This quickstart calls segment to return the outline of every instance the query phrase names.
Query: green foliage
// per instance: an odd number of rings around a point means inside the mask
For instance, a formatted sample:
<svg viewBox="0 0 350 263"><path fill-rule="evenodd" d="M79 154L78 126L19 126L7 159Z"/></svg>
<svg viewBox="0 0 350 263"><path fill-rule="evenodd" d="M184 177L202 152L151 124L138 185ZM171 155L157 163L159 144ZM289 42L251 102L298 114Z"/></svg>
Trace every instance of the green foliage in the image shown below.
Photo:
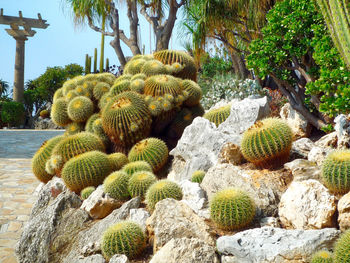
<svg viewBox="0 0 350 263"><path fill-rule="evenodd" d="M209 78L213 78L215 75L226 74L231 71L232 71L232 64L231 60L223 58L217 55L211 57L207 54L202 58L201 63L201 67L202 71L201 73L201 77L205 79Z"/></svg>
<svg viewBox="0 0 350 263"><path fill-rule="evenodd" d="M205 176L206 173L205 172L201 170L196 170L198 171L193 172L191 177L191 181L194 182L198 183L200 184L203 180Z"/></svg>
<svg viewBox="0 0 350 263"><path fill-rule="evenodd" d="M116 171L107 176L103 183L104 192L108 194L113 198L121 201L126 200L129 198L128 186L128 182L130 178L130 177L126 172L122 171Z"/></svg>
<svg viewBox="0 0 350 263"><path fill-rule="evenodd" d="M157 138L147 138L142 140L134 145L131 149L128 155L128 159L132 162L137 161L144 161L148 162L151 166L154 172L159 171L166 163L168 159L168 149L165 143L161 140Z"/></svg>
<svg viewBox="0 0 350 263"><path fill-rule="evenodd" d="M176 200L181 200L183 195L181 188L177 183L164 179L163 179L151 185L147 192L146 193L146 201L148 209L152 210L152 212L155 208L156 203L164 199L168 198L172 198Z"/></svg>
<svg viewBox="0 0 350 263"><path fill-rule="evenodd" d="M232 188L222 190L216 193L212 199L210 203L210 217L220 228L228 230L242 229L250 224L254 218L255 214L255 205L253 199L246 193L238 189Z"/></svg>
<svg viewBox="0 0 350 263"><path fill-rule="evenodd" d="M92 186L90 186L85 188L80 192L81 199L82 198L84 200L88 198L92 193L93 192L94 192L96 188Z"/></svg>
<svg viewBox="0 0 350 263"><path fill-rule="evenodd" d="M231 106L231 104L228 104L228 105L215 109L209 111L203 115L203 118L205 118L214 123L215 123L216 126L218 126L226 120L230 114Z"/></svg>
<svg viewBox="0 0 350 263"><path fill-rule="evenodd" d="M46 140L43 144L37 151L33 156L31 164L33 173L39 181L44 182L42 183L47 183L53 176L49 174L45 171L46 162L50 159L53 148L63 139L63 136L56 136L47 141Z"/></svg>
<svg viewBox="0 0 350 263"><path fill-rule="evenodd" d="M71 121L68 115L67 109L68 105L65 99L63 98L58 98L52 106L51 113L51 118L54 123L59 126L64 126L68 125Z"/></svg>
<svg viewBox="0 0 350 263"><path fill-rule="evenodd" d="M99 151L90 151L72 158L65 164L62 170L61 176L65 183L68 188L72 191L78 193L86 187L91 186L97 186L102 183L106 176L110 173L111 169L108 158L106 154Z"/></svg>
<svg viewBox="0 0 350 263"><path fill-rule="evenodd" d="M92 101L88 98L83 96L78 96L73 99L69 102L67 112L68 110L68 115L70 119L76 122L86 122L93 113L94 109L94 105Z"/></svg>
<svg viewBox="0 0 350 263"><path fill-rule="evenodd" d="M15 126L20 124L24 116L24 107L22 103L13 101L0 101L1 114L0 115L2 123L6 123L10 126Z"/></svg>
<svg viewBox="0 0 350 263"><path fill-rule="evenodd" d="M350 191L350 150L341 150L330 153L324 161L322 167L322 178L325 185L332 191L339 193L346 193Z"/></svg>
<svg viewBox="0 0 350 263"><path fill-rule="evenodd" d="M131 162L124 165L122 169L124 171L130 176L137 172L144 171L152 172L152 168L150 164L148 162L144 161L133 161L135 162Z"/></svg>
<svg viewBox="0 0 350 263"><path fill-rule="evenodd" d="M118 152L117 153L113 153L109 155L108 156L109 159L112 167L112 171L116 171L122 169L122 167L128 163L129 163L129 161L126 155L122 153Z"/></svg>
<svg viewBox="0 0 350 263"><path fill-rule="evenodd" d="M333 263L333 254L330 252L325 250L321 250L321 251L316 252L312 257L311 263Z"/></svg>
<svg viewBox="0 0 350 263"><path fill-rule="evenodd" d="M245 159L259 167L266 168L270 168L277 167L283 164L288 160L293 140L293 134L291 129L287 123L277 118L268 118L261 121L258 121L244 133L241 143L241 147L242 153Z"/></svg>
<svg viewBox="0 0 350 263"><path fill-rule="evenodd" d="M155 175L151 172L146 171L143 171L139 172L135 172L131 177L129 180L128 185L128 190L132 198L133 197L139 196L142 198L146 197L145 196L146 192L151 185L157 181L157 179Z"/></svg>
<svg viewBox="0 0 350 263"><path fill-rule="evenodd" d="M350 261L350 232L349 230L344 233L341 236L336 243L334 249L334 262L338 263L349 263Z"/></svg>
<svg viewBox="0 0 350 263"><path fill-rule="evenodd" d="M141 227L137 224L133 222L129 221L122 221L108 228L103 234L101 243L101 247L103 255L109 260L114 254L124 254L130 259L134 258L142 253L142 252L146 246L147 239Z"/></svg>

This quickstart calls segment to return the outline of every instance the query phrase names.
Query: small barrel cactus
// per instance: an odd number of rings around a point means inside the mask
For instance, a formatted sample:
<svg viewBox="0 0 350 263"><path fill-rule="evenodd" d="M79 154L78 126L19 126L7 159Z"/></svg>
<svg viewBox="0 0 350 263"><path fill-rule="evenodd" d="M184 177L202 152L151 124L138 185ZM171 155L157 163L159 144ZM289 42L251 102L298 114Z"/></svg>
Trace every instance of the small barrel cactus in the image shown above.
<svg viewBox="0 0 350 263"><path fill-rule="evenodd" d="M230 230L239 229L243 228L251 223L255 215L255 206L254 202L250 196L246 193L238 189L232 188L228 188L220 191L215 194L211 201L210 206L210 217L213 222L217 224L219 228Z"/></svg>
<svg viewBox="0 0 350 263"><path fill-rule="evenodd" d="M155 60L150 60L146 62L145 62L142 67L141 72L147 76L150 76L160 74L166 74L167 72L166 68L165 68L164 64L159 61Z"/></svg>
<svg viewBox="0 0 350 263"><path fill-rule="evenodd" d="M324 250L323 250L315 253L312 257L311 263L333 263L333 254L331 252Z"/></svg>
<svg viewBox="0 0 350 263"><path fill-rule="evenodd" d="M142 80L144 80L148 77L146 75L142 73L138 73L138 74L133 75L130 80L133 81L137 79Z"/></svg>
<svg viewBox="0 0 350 263"><path fill-rule="evenodd" d="M93 125L94 121L98 119L99 118L99 114L97 113L92 115L91 115L87 121L85 125L85 131L93 133Z"/></svg>
<svg viewBox="0 0 350 263"><path fill-rule="evenodd" d="M64 98L63 90L64 89L60 88L56 90L53 97L53 101L54 103L57 99L61 98Z"/></svg>
<svg viewBox="0 0 350 263"><path fill-rule="evenodd" d="M180 85L177 79L174 77L170 75L157 75L149 77L145 80L144 93L146 95L150 95L154 97L166 95L164 94L171 94L172 96L176 96L181 94L182 92Z"/></svg>
<svg viewBox="0 0 350 263"><path fill-rule="evenodd" d="M132 162L134 161L138 161L142 160L147 162L151 165L154 172L158 171L166 164L168 157L168 149L166 145L162 140L155 138L147 138L135 144L131 149L128 155L128 159Z"/></svg>
<svg viewBox="0 0 350 263"><path fill-rule="evenodd" d="M61 174L62 178L69 189L75 192L80 193L80 191L86 187L91 186L97 186L102 183L111 170L110 164L108 158L106 154L99 151L90 151L75 157L69 160L64 166Z"/></svg>
<svg viewBox="0 0 350 263"><path fill-rule="evenodd" d="M108 92L110 88L110 85L108 83L104 82L100 82L98 83L97 83L95 87L93 89L93 94L95 99L100 100L102 96Z"/></svg>
<svg viewBox="0 0 350 263"><path fill-rule="evenodd" d="M191 181L194 182L198 183L200 184L203 180L205 176L206 173L205 172L201 170L198 170L192 173Z"/></svg>
<svg viewBox="0 0 350 263"><path fill-rule="evenodd" d="M88 186L90 187L87 187L82 190L81 191L80 195L83 200L87 199L92 193L93 192L94 192L96 188L92 186Z"/></svg>
<svg viewBox="0 0 350 263"><path fill-rule="evenodd" d="M101 247L103 255L109 260L114 254L124 254L130 259L134 258L141 254L146 246L147 239L141 227L136 223L129 221L122 221L108 228L103 234L101 242Z"/></svg>
<svg viewBox="0 0 350 263"><path fill-rule="evenodd" d="M116 171L107 176L103 183L104 192L107 193L113 198L121 201L126 200L129 198L128 186L128 182L130 178L130 177L126 172L122 171Z"/></svg>
<svg viewBox="0 0 350 263"><path fill-rule="evenodd" d="M164 199L168 198L172 198L177 200L181 200L183 195L181 187L176 183L165 179L164 179L157 182L150 186L146 193L146 200L147 206L150 210L154 210L155 208L156 203Z"/></svg>
<svg viewBox="0 0 350 263"><path fill-rule="evenodd" d="M51 111L51 118L54 123L59 126L65 126L71 122L72 122L68 115L67 110L68 105L67 104L66 100L63 98L59 98L53 103Z"/></svg>
<svg viewBox="0 0 350 263"><path fill-rule="evenodd" d="M133 197L139 196L142 198L146 197L145 196L146 192L151 185L156 182L157 178L156 177L153 173L145 171L140 171L142 172L137 172L132 175L128 183L128 190L132 198Z"/></svg>
<svg viewBox="0 0 350 263"><path fill-rule="evenodd" d="M350 262L350 230L348 230L344 233L343 233L337 241L334 248L334 262L339 263L346 263Z"/></svg>
<svg viewBox="0 0 350 263"><path fill-rule="evenodd" d="M259 167L264 168L272 168L277 167L283 164L288 160L293 140L293 134L291 129L286 122L276 118L268 118L261 121L258 121L243 134L241 145L242 153L245 159Z"/></svg>
<svg viewBox="0 0 350 263"><path fill-rule="evenodd" d="M226 120L230 114L231 106L232 105L225 105L227 106L219 107L221 108L211 110L204 114L203 117L204 118L208 119L211 122L215 123L216 126L218 126Z"/></svg>
<svg viewBox="0 0 350 263"><path fill-rule="evenodd" d="M40 111L39 115L40 113L40 117L45 118L49 118L50 114L48 110L45 109L45 110Z"/></svg>
<svg viewBox="0 0 350 263"><path fill-rule="evenodd" d="M65 127L66 130L65 135L71 135L84 131L84 125L85 127L84 123L81 123L73 122L69 124Z"/></svg>
<svg viewBox="0 0 350 263"><path fill-rule="evenodd" d="M93 113L94 109L94 105L92 101L88 98L83 96L78 96L71 100L68 105L68 115L70 119L76 122L86 122Z"/></svg>
<svg viewBox="0 0 350 263"><path fill-rule="evenodd" d="M350 150L339 150L330 153L324 161L322 167L322 180L327 187L332 191L338 193L346 193L350 191Z"/></svg>
<svg viewBox="0 0 350 263"><path fill-rule="evenodd" d="M113 84L113 85L110 89L109 93L114 96L126 91L130 91L130 84L131 84L130 80L125 79L123 80L119 80Z"/></svg>
<svg viewBox="0 0 350 263"><path fill-rule="evenodd" d="M151 166L148 162L144 161L133 161L135 162L131 162L124 165L122 169L124 171L130 176L132 175L136 172L143 171L147 171L151 172L153 171Z"/></svg>
<svg viewBox="0 0 350 263"><path fill-rule="evenodd" d="M108 157L110 161L112 167L112 171L116 171L121 169L122 167L128 163L129 163L129 161L126 155L120 152L116 152L118 153L115 153L108 155Z"/></svg>
<svg viewBox="0 0 350 263"><path fill-rule="evenodd" d="M198 105L202 97L202 90L200 86L195 82L191 80L184 80L180 83L182 88L182 89L187 91L189 94L187 98L184 102L184 106L185 105L190 107Z"/></svg>
<svg viewBox="0 0 350 263"><path fill-rule="evenodd" d="M142 58L138 58L140 59L134 59L129 61L125 66L124 72L125 74L129 74L133 75L137 74L141 72L142 67L146 62L147 61Z"/></svg>

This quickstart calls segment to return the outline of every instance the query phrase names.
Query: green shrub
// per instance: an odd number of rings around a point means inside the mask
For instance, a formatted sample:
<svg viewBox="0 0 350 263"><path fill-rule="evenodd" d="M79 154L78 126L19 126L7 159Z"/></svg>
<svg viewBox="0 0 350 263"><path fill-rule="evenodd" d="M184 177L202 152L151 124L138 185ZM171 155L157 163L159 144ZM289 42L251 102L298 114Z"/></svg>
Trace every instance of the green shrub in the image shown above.
<svg viewBox="0 0 350 263"><path fill-rule="evenodd" d="M0 101L1 115L0 115L2 123L7 123L8 126L15 126L19 125L23 122L24 114L24 107L22 103L13 101L2 101L1 103Z"/></svg>

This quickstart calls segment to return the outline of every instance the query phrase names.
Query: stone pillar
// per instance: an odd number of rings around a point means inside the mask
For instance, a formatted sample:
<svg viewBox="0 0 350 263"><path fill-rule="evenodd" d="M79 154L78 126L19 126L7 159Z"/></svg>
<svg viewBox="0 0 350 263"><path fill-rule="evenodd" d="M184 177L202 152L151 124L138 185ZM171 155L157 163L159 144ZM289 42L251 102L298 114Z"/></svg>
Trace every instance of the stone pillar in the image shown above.
<svg viewBox="0 0 350 263"><path fill-rule="evenodd" d="M24 69L25 49L25 38L15 38L16 40L16 51L15 62L14 83L13 96L13 100L17 102L24 102Z"/></svg>

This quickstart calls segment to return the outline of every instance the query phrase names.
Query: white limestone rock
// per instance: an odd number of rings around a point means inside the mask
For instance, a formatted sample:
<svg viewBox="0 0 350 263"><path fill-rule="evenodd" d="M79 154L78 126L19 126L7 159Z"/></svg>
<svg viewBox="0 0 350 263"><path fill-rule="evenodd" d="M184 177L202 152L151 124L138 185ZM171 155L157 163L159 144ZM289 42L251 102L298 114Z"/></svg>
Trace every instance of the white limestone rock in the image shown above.
<svg viewBox="0 0 350 263"><path fill-rule="evenodd" d="M181 201L188 205L191 208L198 214L199 210L203 209L207 201L205 194L205 192L201 188L198 183L195 183L188 180L184 180L179 183L183 193L183 197Z"/></svg>
<svg viewBox="0 0 350 263"><path fill-rule="evenodd" d="M145 209L143 208L139 208L137 209L130 209L130 213L127 219L135 222L140 225L143 229L145 232L146 228L146 222L149 217L150 217L150 213Z"/></svg>
<svg viewBox="0 0 350 263"><path fill-rule="evenodd" d="M338 220L339 226L341 231L344 231L350 228L350 192L341 197L341 198L338 203L338 214L339 212Z"/></svg>
<svg viewBox="0 0 350 263"><path fill-rule="evenodd" d="M305 119L305 117L300 114L300 113L293 109L289 103L286 103L282 108L280 114L281 118L287 121L293 132L295 138L300 138L309 136L312 127L310 123Z"/></svg>

